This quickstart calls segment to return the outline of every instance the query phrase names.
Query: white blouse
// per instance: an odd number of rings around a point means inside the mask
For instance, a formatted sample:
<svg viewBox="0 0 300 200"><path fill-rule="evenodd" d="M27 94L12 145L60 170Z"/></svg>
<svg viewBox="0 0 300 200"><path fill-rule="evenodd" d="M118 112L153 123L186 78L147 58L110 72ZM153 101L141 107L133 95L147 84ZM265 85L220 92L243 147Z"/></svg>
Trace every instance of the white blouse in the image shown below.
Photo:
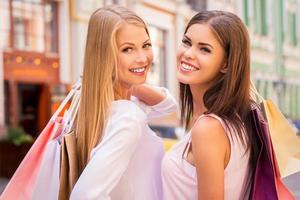
<svg viewBox="0 0 300 200"><path fill-rule="evenodd" d="M70 197L71 200L83 199L88 200L94 199L103 200L158 200L162 199L161 162L163 155L163 149L162 140L148 127L147 120L165 115L176 111L177 107L176 102L166 89L161 88L166 94L165 100L156 105L152 106L148 106L133 97L132 101L126 100L119 100L112 103L111 114L105 129L102 141L92 150L90 160L74 187Z"/></svg>

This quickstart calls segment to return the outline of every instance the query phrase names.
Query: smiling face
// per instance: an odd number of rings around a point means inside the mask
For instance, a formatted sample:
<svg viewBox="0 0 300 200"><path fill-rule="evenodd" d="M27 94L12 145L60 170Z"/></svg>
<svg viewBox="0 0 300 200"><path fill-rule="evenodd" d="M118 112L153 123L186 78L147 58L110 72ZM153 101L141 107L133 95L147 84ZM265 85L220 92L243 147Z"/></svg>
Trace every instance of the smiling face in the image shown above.
<svg viewBox="0 0 300 200"><path fill-rule="evenodd" d="M217 76L221 73L221 69L225 67L224 60L224 52L223 48L207 24L194 24L189 27L183 38L182 43L179 48L177 52L177 77L179 81L184 84L204 86L207 88L211 86Z"/></svg>
<svg viewBox="0 0 300 200"><path fill-rule="evenodd" d="M150 39L144 27L125 23L118 31L116 37L117 45L118 51L117 49L118 63L118 79L122 85L126 87L130 87L133 85L141 84L145 82L147 73L151 66L153 59L153 54Z"/></svg>

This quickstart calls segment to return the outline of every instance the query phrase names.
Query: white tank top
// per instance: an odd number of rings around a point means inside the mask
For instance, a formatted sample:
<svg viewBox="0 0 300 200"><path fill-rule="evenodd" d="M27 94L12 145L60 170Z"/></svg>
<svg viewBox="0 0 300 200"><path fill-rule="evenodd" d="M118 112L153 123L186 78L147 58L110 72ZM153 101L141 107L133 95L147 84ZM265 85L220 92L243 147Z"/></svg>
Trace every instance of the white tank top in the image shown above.
<svg viewBox="0 0 300 200"><path fill-rule="evenodd" d="M195 167L187 161L187 154L191 140L191 131L189 131L182 140L173 146L169 152L167 152L163 159L162 166L163 194L164 200L194 200L198 199L197 194L197 176ZM227 128L223 120L215 114L210 114L206 115L201 115L198 119L205 116L210 116L220 121L230 141L231 152L229 161L224 171L224 200L234 200L243 199L246 191L248 173L249 151L246 152L246 148L237 137L231 137L230 134L234 136L233 130Z"/></svg>

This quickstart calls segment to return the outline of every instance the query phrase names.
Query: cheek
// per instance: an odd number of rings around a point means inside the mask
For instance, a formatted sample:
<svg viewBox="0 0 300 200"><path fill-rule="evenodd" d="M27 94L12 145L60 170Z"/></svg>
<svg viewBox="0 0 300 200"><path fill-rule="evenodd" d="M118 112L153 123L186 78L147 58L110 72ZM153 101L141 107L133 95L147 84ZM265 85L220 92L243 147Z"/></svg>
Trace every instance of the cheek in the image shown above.
<svg viewBox="0 0 300 200"><path fill-rule="evenodd" d="M222 59L219 58L221 57L211 57L209 61L205 61L209 64L210 64L212 69L214 69L214 71L218 72L222 69L223 63Z"/></svg>
<svg viewBox="0 0 300 200"><path fill-rule="evenodd" d="M151 50L150 49L148 53L147 51L147 55L148 61L151 63L149 63L150 65L153 61L153 51Z"/></svg>
<svg viewBox="0 0 300 200"><path fill-rule="evenodd" d="M177 51L176 57L178 62L179 60L180 62L180 60L184 53L185 49L184 47L180 46Z"/></svg>
<svg viewBox="0 0 300 200"><path fill-rule="evenodd" d="M129 66L126 57L122 56L118 58L118 63L117 70L118 76L122 79L124 75L125 73L126 75L126 71L128 71Z"/></svg>

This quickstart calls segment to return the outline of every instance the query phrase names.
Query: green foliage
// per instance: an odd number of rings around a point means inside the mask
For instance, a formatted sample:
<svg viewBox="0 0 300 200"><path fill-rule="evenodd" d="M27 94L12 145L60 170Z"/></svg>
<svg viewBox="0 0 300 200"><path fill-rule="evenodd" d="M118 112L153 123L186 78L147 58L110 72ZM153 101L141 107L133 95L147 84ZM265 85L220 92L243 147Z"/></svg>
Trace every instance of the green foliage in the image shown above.
<svg viewBox="0 0 300 200"><path fill-rule="evenodd" d="M9 141L18 146L24 143L28 143L33 142L33 140L32 136L26 133L22 127L17 127L9 126L7 130L7 134L5 138L4 139L5 141Z"/></svg>

